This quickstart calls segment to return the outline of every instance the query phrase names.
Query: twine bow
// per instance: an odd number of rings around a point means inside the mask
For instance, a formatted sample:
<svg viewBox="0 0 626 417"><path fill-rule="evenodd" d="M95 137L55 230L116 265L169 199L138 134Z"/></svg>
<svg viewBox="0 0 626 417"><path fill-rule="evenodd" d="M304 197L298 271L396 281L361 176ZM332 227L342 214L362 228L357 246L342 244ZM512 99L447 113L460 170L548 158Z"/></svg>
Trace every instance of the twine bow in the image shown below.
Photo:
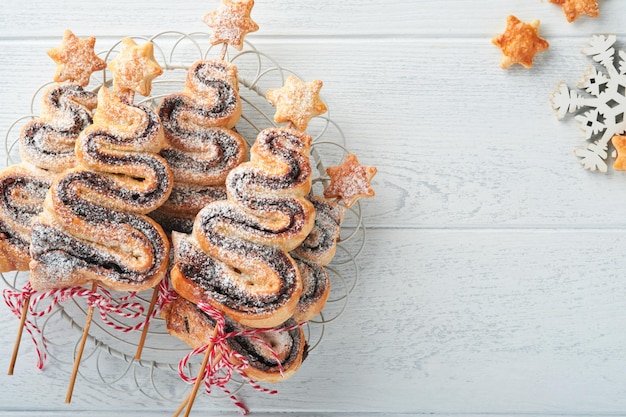
<svg viewBox="0 0 626 417"><path fill-rule="evenodd" d="M14 315L20 320L26 303L29 303L29 310L32 308L31 297L36 294L29 282L20 290L8 289L4 289L3 292L4 301ZM46 353L47 341L38 327L35 322L27 318L24 321L24 328L27 330L34 345L37 356L37 361L36 365L38 369L42 369L44 365L45 360L47 357ZM41 338L41 343L43 347L40 344L38 338Z"/></svg>
<svg viewBox="0 0 626 417"><path fill-rule="evenodd" d="M205 355L211 345L211 350L204 376L205 391L210 395L212 386L218 387L228 396L243 415L247 415L249 411L245 404L240 400L227 388L227 384L236 373L256 391L273 395L278 394L277 390L265 388L245 374L245 370L250 366L249 362L241 353L231 350L226 341L230 338L242 336L253 338L264 346L276 361L280 374L283 375L283 368L279 357L273 350L270 345L258 336L263 333L282 331L289 331L303 325L302 323L282 328L270 328L248 329L240 331L230 332L225 332L225 317L222 313L207 303L201 301L197 306L215 322L214 336L210 338L208 343L193 350L179 362L179 374L184 381L190 384L195 384L198 376L190 376L185 373L185 369L192 358L197 355Z"/></svg>
<svg viewBox="0 0 626 417"><path fill-rule="evenodd" d="M136 292L132 292L116 300L108 289L100 287L98 292L82 287L70 287L51 290L39 293L33 290L29 281L21 290L3 289L4 301L14 315L20 320L25 303L29 301L28 313L34 318L44 317L52 312L55 306L70 299L83 298L87 304L98 310L103 323L118 331L126 333L142 329L156 316L163 306L173 299L173 292L169 287L166 278L160 282L156 308L145 319L133 325L122 325L111 320L109 316L117 316L129 319L135 319L143 316L145 308L141 303L130 301L136 296ZM47 340L34 319L26 318L24 322L24 326L30 336L35 348L37 356L37 367L42 370L46 358Z"/></svg>

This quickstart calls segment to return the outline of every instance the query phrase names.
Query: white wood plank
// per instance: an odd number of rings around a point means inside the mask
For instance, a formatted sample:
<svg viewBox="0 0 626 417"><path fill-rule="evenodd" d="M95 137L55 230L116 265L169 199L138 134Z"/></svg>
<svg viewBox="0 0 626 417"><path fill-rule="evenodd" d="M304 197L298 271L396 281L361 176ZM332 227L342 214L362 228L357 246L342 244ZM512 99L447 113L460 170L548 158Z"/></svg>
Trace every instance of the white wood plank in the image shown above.
<svg viewBox="0 0 626 417"><path fill-rule="evenodd" d="M323 94L333 118L346 134L348 146L364 163L378 166L375 199L363 202L368 239L360 261L362 276L343 317L328 327L322 343L292 380L278 386L277 398L245 391L242 397L258 415L335 416L432 414L438 417L534 415L622 415L626 413L625 313L626 288L622 280L626 193L624 173L592 174L581 169L571 151L585 143L573 121L557 122L548 100L560 80L573 86L592 62L579 53L592 33L617 33L625 50L624 1L600 0L601 18L566 22L560 9L547 1L455 0L307 2L282 0L256 3L252 16L262 28L248 37L256 46L307 79L324 79ZM33 90L49 79L55 67L44 51L59 44L63 29L72 28L79 36L98 35L97 49L104 49L124 35L150 35L162 30L207 31L200 17L218 4L217 0L206 2L178 1L174 12L170 4L141 0L133 2L110 1L105 9L74 0L61 2L4 0L0 14L0 84L0 137L14 119L26 113ZM33 348L26 340L13 378L0 373L0 416L120 415L171 415L178 403L148 400L140 394L105 390L79 381L72 405L63 404L70 366L51 361L43 372L35 370ZM499 70L500 53L489 40L503 30L506 15L515 14L523 20L541 19L540 33L550 41L552 48L537 57L534 69ZM1 369L6 369L17 323L4 307L0 309ZM237 415L228 400L200 397L195 407L198 414ZM68 333L59 327L51 337Z"/></svg>
<svg viewBox="0 0 626 417"><path fill-rule="evenodd" d="M465 0L403 0L390 3L373 0L359 0L302 2L293 0L256 1L251 17L260 25L260 30L251 36L255 38L270 36L333 36L364 37L396 35L437 36L493 36L504 29L506 16L513 13L525 21L542 20L542 32L547 36L564 35L568 36L587 35L599 32L624 33L620 0L601 0L601 16L596 19L583 16L573 23L567 22L560 8L546 1L508 1L492 0L470 3ZM131 30L135 34L152 34L162 30L203 30L207 28L201 21L202 16L219 5L217 0L201 2L186 0L178 1L174 13L170 4L145 0L134 1L130 3L119 0L112 0L103 5L87 7L79 0L72 0L61 2L4 0L0 23L0 38L57 36L68 28L85 36L124 36Z"/></svg>
<svg viewBox="0 0 626 417"><path fill-rule="evenodd" d="M345 313L334 323L328 325L321 346L310 355L294 378L276 386L280 393L275 398L245 390L242 395L251 409L260 412L296 411L313 413L334 412L523 414L619 414L626 411L626 365L623 360L626 350L626 287L623 281L622 253L626 238L618 231L476 231L430 230L426 231L375 229L368 232L368 244L361 258L361 277ZM0 376L0 381L12 390L0 393L4 409L23 407L22 393L36 393L39 402L31 409L68 410L98 410L104 403L111 411L131 407L137 410L171 410L172 404L146 402L140 395L108 392L79 382L71 407L62 403L70 366L60 369L52 363L41 374L32 367L33 354L27 343L14 377ZM199 409L230 411L229 401L200 398ZM13 334L16 322L7 319L7 310L2 310L1 334ZM0 355L0 369L7 367L8 356Z"/></svg>
<svg viewBox="0 0 626 417"><path fill-rule="evenodd" d="M344 131L349 149L358 155L364 164L377 166L379 171L373 182L378 198L365 202L367 223L378 225L421 227L573 227L626 227L621 208L626 204L626 176L622 173L599 174L583 171L572 151L586 143L579 128L571 119L558 122L549 100L561 80L574 87L592 62L580 53L588 38L562 38L555 42L549 52L537 58L534 68L530 71L520 68L504 71L499 68L500 51L484 39L447 39L435 41L404 39L391 44L383 41L322 41L260 42L257 47L306 79L319 78L325 82L322 92L331 110L331 116ZM15 60L0 62L0 76L5 82L6 93L0 96L0 132L5 132L11 122L28 111L31 95L54 71L54 64L43 52L55 43L47 41L11 42L3 41L0 47ZM106 40L98 45L105 50L108 46ZM329 164L340 162L331 158Z"/></svg>

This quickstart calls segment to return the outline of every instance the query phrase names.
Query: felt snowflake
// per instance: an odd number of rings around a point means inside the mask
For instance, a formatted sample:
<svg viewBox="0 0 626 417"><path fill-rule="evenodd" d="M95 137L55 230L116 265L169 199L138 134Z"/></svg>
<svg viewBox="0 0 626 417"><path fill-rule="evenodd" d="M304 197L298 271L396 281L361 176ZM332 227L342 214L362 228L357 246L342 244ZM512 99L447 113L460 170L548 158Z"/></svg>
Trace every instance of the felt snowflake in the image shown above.
<svg viewBox="0 0 626 417"><path fill-rule="evenodd" d="M552 100L553 107L557 112L557 117L562 120L568 113L576 113L575 118L583 131L586 139L591 142L585 147L576 149L575 153L581 160L582 165L588 170L606 172L609 155L614 153L609 151L610 142L612 137L626 132L626 52L619 51L616 58L614 45L617 37L613 35L607 36L600 35L593 36L588 46L584 48L583 52L604 68L604 72L593 66L589 70L577 87L587 92L588 96L571 89L562 82L559 86L559 90L554 93Z"/></svg>

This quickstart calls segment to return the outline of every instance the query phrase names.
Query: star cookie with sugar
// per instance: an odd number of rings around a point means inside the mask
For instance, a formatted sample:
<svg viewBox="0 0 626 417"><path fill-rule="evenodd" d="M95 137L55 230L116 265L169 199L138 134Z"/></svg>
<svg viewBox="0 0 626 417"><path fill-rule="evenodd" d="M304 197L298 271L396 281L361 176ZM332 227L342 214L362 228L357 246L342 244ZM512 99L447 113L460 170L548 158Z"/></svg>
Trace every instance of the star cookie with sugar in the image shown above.
<svg viewBox="0 0 626 417"><path fill-rule="evenodd" d="M580 15L584 14L594 18L599 16L599 11L598 0L548 0L552 3L558 5L562 8L568 22L574 22Z"/></svg>
<svg viewBox="0 0 626 417"><path fill-rule="evenodd" d="M224 43L231 45L237 50L241 50L243 46L243 40L246 34L258 30L259 26L251 19L250 14L252 8L254 4L254 0L222 0L221 6L217 9L204 15L203 20L212 30L209 42L213 45Z"/></svg>
<svg viewBox="0 0 626 417"><path fill-rule="evenodd" d="M162 74L163 70L154 57L154 45L150 42L140 45L130 38L123 38L121 50L117 57L109 63L109 68L113 75L113 83L114 91L119 94L127 94L130 92L136 92L144 96L148 96L151 91L153 79Z"/></svg>
<svg viewBox="0 0 626 417"><path fill-rule="evenodd" d="M285 83L282 88L268 90L266 94L266 99L277 108L274 117L275 123L291 122L298 130L303 131L307 128L309 121L314 117L322 114L326 112L327 108L323 101L319 98L319 93L323 85L322 81L316 80L306 83L293 75L289 75L286 79Z"/></svg>
<svg viewBox="0 0 626 417"><path fill-rule="evenodd" d="M342 199L346 207L351 207L358 199L366 197L372 197L376 194L369 184L377 171L377 168L372 166L362 166L354 154L348 154L341 165L329 167L326 170L330 178L330 183L324 191L325 198L337 198Z"/></svg>
<svg viewBox="0 0 626 417"><path fill-rule="evenodd" d="M96 38L92 37L80 40L72 31L66 30L60 47L50 49L46 52L55 62L57 66L54 80L58 82L69 81L74 82L84 87L88 85L92 73L103 69L107 66L106 62L95 54L94 49Z"/></svg>
<svg viewBox="0 0 626 417"><path fill-rule="evenodd" d="M521 22L517 17L511 15L507 17L507 27L504 33L492 39L493 44L497 46L502 50L503 55L501 66L504 70L514 64L520 64L527 68L532 68L534 55L549 48L549 43L538 35L539 19L529 23Z"/></svg>

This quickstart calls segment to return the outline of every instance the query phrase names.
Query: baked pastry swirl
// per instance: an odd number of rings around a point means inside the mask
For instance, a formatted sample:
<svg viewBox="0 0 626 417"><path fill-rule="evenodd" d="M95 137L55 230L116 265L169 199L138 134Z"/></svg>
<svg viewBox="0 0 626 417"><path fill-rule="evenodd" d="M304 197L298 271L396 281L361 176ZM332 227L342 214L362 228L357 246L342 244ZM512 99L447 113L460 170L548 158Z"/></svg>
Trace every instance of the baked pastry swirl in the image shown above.
<svg viewBox="0 0 626 417"><path fill-rule="evenodd" d="M305 322L312 319L323 310L329 297L331 285L328 274L324 266L331 262L334 257L339 236L342 222L345 211L344 207L318 196L312 196L310 199L316 211L315 221L313 229L301 245L290 253L297 263L303 284L303 290L293 318L296 322Z"/></svg>
<svg viewBox="0 0 626 417"><path fill-rule="evenodd" d="M170 245L167 236L158 224L145 215L157 207L168 198L172 185L172 175L166 162L157 154L165 144L158 116L147 107L125 103L103 86L98 93L98 111L94 118L94 124L83 131L76 144L76 153L80 166L68 171L54 181L45 199L43 212L34 219L31 240L31 283L34 289L40 290L84 284L90 281L97 281L114 290L140 290L153 287L167 272Z"/></svg>
<svg viewBox="0 0 626 417"><path fill-rule="evenodd" d="M211 203L199 212L195 221L192 234L189 238L174 237L174 266L172 272L172 285L180 295L193 302L205 301L242 324L252 327L273 327L282 323L293 315L302 291L301 278L296 264L288 252L300 245L313 228L316 210L306 196L311 190L311 168L309 157L311 137L304 133L289 129L269 128L260 132L250 151L251 159L230 172L226 181L228 200Z"/></svg>
<svg viewBox="0 0 626 417"><path fill-rule="evenodd" d="M299 258L311 261L323 266L331 262L335 255L336 251L336 246L339 236L341 225L345 212L345 208L337 204L319 196L311 196L310 200L314 207L316 212L314 226L311 232L302 243L302 244L292 251L292 255Z"/></svg>
<svg viewBox="0 0 626 417"><path fill-rule="evenodd" d="M73 167L76 163L74 149L76 140L80 132L92 123L92 110L96 107L97 99L96 94L83 90L82 86L69 82L52 84L44 93L39 117L27 123L22 127L19 138L19 146L22 163L8 167L0 173L0 272L15 270L28 270L31 219L41 211L45 193L58 172Z"/></svg>
<svg viewBox="0 0 626 417"><path fill-rule="evenodd" d="M175 180L172 196L155 215L166 229L180 231L189 233L195 216L201 208L213 201L224 197L223 185L229 172L247 158L247 142L233 128L241 116L241 107L236 66L221 60L203 60L195 63L188 72L184 90L165 97L160 104L158 112L163 125L168 146L160 152L172 169ZM185 209L181 211L180 201L185 196ZM195 194L192 200L187 198Z"/></svg>
<svg viewBox="0 0 626 417"><path fill-rule="evenodd" d="M15 270L28 270L30 259L29 250L32 218L41 212L44 198L47 190L58 173L75 166L76 160L74 151L76 139L81 131L92 123L92 112L97 104L97 95L82 88L88 83L92 71L104 68L107 64L93 54L94 37L83 41L75 37L70 31L66 31L64 39L63 53L52 53L53 58L61 55L73 62L64 65L63 77L55 76L56 83L47 88L43 93L39 117L28 122L22 127L19 137L20 164L9 166L0 173L0 272ZM72 61L74 55L80 55Z"/></svg>
<svg viewBox="0 0 626 417"><path fill-rule="evenodd" d="M45 91L42 102L40 117L25 124L20 133L20 156L22 161L37 167L55 172L61 172L76 165L74 149L76 140L80 132L92 123L92 112L97 103L97 97L95 93L83 89L80 85L72 83L54 84Z"/></svg>
<svg viewBox="0 0 626 417"><path fill-rule="evenodd" d="M11 165L0 173L0 273L15 270L23 271L28 270L30 259L29 251L31 230L30 226L32 218L41 212L43 203L46 193L52 182L52 176L48 171L40 169L26 163Z"/></svg>
<svg viewBox="0 0 626 417"><path fill-rule="evenodd" d="M258 333L253 336L238 335L226 339L229 348L243 356L250 365L243 370L247 376L253 380L273 383L285 380L294 374L299 367L306 353L306 343L303 330L299 327L288 330L278 330ZM161 314L165 318L168 332L182 340L194 349L209 343L216 322L203 312L194 304L179 297L165 306ZM225 333L238 332L250 329L225 316ZM296 324L292 319L280 326L286 329ZM268 351L267 344L271 347L273 354ZM280 359L280 367L276 359Z"/></svg>

